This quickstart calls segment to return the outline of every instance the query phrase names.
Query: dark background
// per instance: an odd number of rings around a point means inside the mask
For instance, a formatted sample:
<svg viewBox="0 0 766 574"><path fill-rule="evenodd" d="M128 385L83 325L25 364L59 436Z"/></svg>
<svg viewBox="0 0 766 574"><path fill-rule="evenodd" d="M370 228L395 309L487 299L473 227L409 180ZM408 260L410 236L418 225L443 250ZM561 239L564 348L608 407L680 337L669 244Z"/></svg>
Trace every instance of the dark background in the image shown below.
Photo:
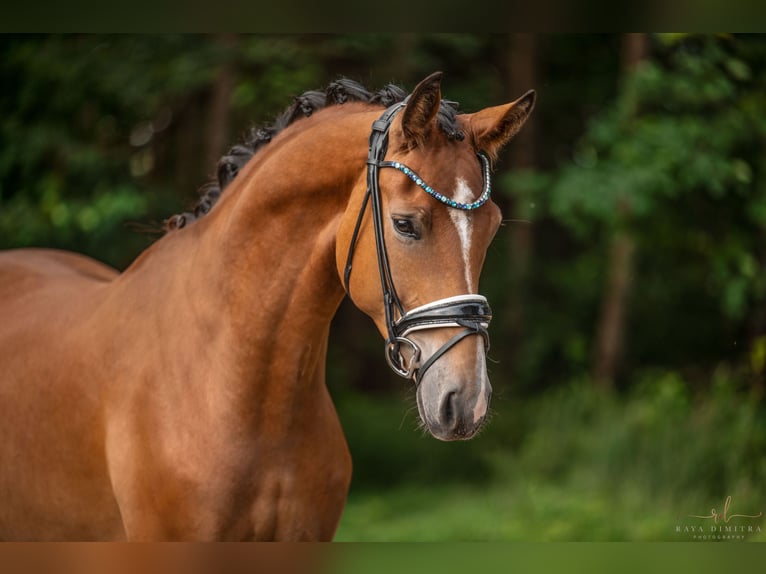
<svg viewBox="0 0 766 574"><path fill-rule="evenodd" d="M327 377L354 455L356 476L338 538L398 540L549 539L691 539L675 529L732 497L732 512L755 515L766 509L764 374L766 360L766 37L743 35L487 35L462 34L342 35L0 36L0 247L45 246L81 251L122 269L158 236L163 219L192 205L220 156L253 125L266 124L303 91L321 88L343 75L375 89L391 81L409 89L433 70L444 70L443 94L469 112L508 101L535 87L539 98L532 119L503 155L494 176L494 197L504 211L505 223L489 250L481 284L493 307L492 342L493 421L479 438L461 444L441 444L418 431L411 388L385 367L380 337L368 319L345 302L334 322ZM753 525L762 520L737 518L730 524ZM757 531L745 537L766 539Z"/></svg>

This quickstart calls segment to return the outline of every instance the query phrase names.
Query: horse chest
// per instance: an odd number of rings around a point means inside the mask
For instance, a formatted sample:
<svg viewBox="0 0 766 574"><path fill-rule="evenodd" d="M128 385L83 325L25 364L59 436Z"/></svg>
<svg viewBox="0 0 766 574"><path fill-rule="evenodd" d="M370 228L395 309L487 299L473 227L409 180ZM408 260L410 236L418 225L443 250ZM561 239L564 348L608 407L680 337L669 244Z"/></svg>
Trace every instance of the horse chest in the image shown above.
<svg viewBox="0 0 766 574"><path fill-rule="evenodd" d="M335 412L319 411L302 422L309 423L309 433L302 427L297 432L277 433L267 428L254 430L243 438L233 440L224 433L218 437L202 439L181 433L161 437L156 433L150 437L136 428L112 443L111 475L127 538L135 540L179 539L258 540L328 540L332 538L343 511L351 475L350 455Z"/></svg>
<svg viewBox="0 0 766 574"><path fill-rule="evenodd" d="M337 441L329 434L320 434L309 439L301 440L291 448L286 445L276 448L272 445L259 453L254 453L246 470L240 472L236 483L229 483L229 494L218 496L217 500L226 500L227 504L219 509L218 524L226 528L215 537L238 540L296 540L317 541L332 539L344 507L351 476L351 460L342 434Z"/></svg>

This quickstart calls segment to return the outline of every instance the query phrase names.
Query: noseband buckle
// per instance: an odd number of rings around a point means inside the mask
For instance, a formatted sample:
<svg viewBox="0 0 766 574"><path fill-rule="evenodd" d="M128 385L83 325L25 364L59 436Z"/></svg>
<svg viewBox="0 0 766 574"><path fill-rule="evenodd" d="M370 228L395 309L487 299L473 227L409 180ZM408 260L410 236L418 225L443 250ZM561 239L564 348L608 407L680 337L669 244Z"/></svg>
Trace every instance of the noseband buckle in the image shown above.
<svg viewBox="0 0 766 574"><path fill-rule="evenodd" d="M421 349L412 341L403 337L397 337L393 340L388 340L386 344L386 359L390 367L395 373L404 378L410 379L414 377L420 362ZM409 346L412 351L412 356L407 362L401 353L401 344Z"/></svg>
<svg viewBox="0 0 766 574"><path fill-rule="evenodd" d="M478 335L483 338L485 349L489 349L489 340L487 329L492 317L492 313L486 298L480 295L469 294L444 298L413 309L407 312L391 325L395 336L386 343L386 357L391 369L404 378L412 379L419 384L427 370L444 354L463 339L472 335ZM444 328L448 327L462 327L463 329L440 347L424 362L420 362L422 352L419 346L407 337L411 333L417 331ZM399 344L406 344L413 350L413 357L406 363L399 350Z"/></svg>

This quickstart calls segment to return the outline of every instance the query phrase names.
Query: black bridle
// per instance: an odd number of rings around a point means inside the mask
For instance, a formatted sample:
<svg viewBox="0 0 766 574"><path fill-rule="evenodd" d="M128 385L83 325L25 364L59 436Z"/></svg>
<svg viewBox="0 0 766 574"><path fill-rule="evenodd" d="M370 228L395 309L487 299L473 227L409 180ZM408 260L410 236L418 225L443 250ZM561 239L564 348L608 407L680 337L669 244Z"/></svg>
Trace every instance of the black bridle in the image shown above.
<svg viewBox="0 0 766 574"><path fill-rule="evenodd" d="M488 325L492 316L490 307L485 297L473 294L460 295L446 298L406 311L398 297L393 281L384 236L384 229L379 182L379 168L392 167L402 172L433 197L452 208L466 210L476 209L487 201L490 193L489 172L489 162L483 154L478 154L484 179L483 194L472 204L464 204L450 199L434 191L410 168L398 162L385 161L388 144L388 132L394 117L407 103L408 98L402 102L392 105L372 124L367 165L367 187L351 239L344 274L344 282L346 293L350 295L349 284L354 251L367 205L371 204L378 265L382 288L387 334L385 354L389 365L399 376L414 379L418 385L426 371L445 353L466 337L479 334L484 340L485 348L489 347ZM451 338L423 363L421 363L421 348L407 336L414 331L447 327L463 327L464 329ZM401 354L402 346L410 347L412 355L408 362Z"/></svg>

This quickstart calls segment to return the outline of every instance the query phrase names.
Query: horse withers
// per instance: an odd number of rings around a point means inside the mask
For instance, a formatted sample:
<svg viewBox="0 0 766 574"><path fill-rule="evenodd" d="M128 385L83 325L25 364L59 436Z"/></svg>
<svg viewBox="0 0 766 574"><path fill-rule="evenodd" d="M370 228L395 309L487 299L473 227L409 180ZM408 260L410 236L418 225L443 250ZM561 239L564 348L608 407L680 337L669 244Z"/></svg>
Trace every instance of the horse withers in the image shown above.
<svg viewBox="0 0 766 574"><path fill-rule="evenodd" d="M324 380L329 324L345 294L374 321L385 339L385 357L397 373L414 381L420 418L433 435L441 440L470 439L484 422L492 393L485 366L491 310L477 289L485 252L500 223L500 211L490 198L489 165L503 145L520 129L534 106L534 91L511 103L461 115L452 104L441 100L439 73L424 79L409 96L393 85L373 94L348 79L332 83L325 92L304 93L270 128L257 130L219 162L218 183L211 184L195 210L169 219L169 231L121 273L84 256L55 250L23 249L0 253L0 539L257 540L330 540L344 508L351 475L351 456Z"/></svg>

